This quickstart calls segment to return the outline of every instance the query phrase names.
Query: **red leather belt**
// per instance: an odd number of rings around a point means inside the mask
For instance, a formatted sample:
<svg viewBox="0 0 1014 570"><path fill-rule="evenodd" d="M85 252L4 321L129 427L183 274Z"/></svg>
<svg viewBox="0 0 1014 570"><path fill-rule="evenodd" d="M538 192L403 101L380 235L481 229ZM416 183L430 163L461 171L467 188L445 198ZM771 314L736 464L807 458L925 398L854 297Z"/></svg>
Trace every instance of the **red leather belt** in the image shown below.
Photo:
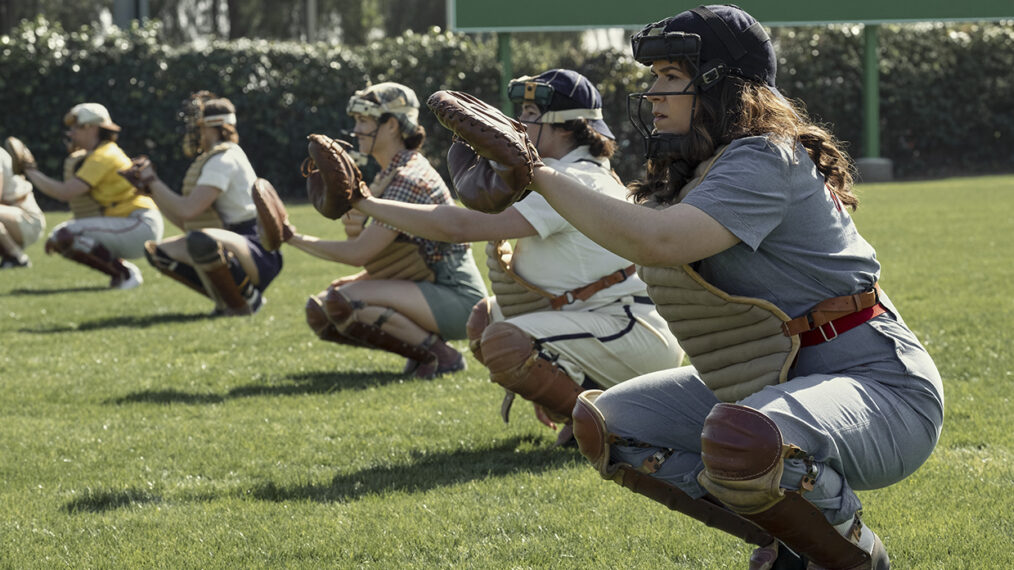
<svg viewBox="0 0 1014 570"><path fill-rule="evenodd" d="M802 347L813 346L834 339L839 335L866 322L875 317L886 312L886 308L879 302L873 306L830 321L811 330L799 334Z"/></svg>
<svg viewBox="0 0 1014 570"><path fill-rule="evenodd" d="M799 335L803 347L815 345L831 340L841 334L887 311L879 301L880 287L875 283L871 290L858 294L832 298L824 300L807 313L783 324L782 329L785 336Z"/></svg>

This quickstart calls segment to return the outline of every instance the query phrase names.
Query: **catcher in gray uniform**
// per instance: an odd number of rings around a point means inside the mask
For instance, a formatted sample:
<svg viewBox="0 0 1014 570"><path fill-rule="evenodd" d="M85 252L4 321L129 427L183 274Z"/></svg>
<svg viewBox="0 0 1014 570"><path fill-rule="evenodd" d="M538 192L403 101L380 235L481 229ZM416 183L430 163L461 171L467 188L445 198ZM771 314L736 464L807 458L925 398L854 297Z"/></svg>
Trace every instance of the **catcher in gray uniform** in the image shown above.
<svg viewBox="0 0 1014 570"><path fill-rule="evenodd" d="M692 365L644 375L604 390L582 392L574 409L574 433L582 452L605 477L758 546L751 558L750 568L889 568L889 560L881 539L860 519L860 502L854 491L887 487L909 476L929 457L939 438L943 417L943 385L934 363L878 284L881 267L870 244L860 236L847 211L859 203L851 191L850 162L831 135L808 120L801 108L785 100L775 88L776 58L768 34L750 15L735 6L702 6L647 26L632 38L633 57L652 71L650 91L630 95L630 117L643 136L648 160L646 178L632 186L637 205L608 200L536 162L531 187L577 228L608 249L636 263L650 295L688 355Z"/></svg>

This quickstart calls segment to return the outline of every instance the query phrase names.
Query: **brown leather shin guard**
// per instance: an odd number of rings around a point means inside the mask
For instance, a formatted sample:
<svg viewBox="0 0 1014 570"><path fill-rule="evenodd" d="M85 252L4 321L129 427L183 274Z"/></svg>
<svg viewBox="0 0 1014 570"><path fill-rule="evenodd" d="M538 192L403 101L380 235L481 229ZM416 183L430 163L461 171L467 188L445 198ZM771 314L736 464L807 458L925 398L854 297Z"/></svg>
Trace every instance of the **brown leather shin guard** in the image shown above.
<svg viewBox="0 0 1014 570"><path fill-rule="evenodd" d="M695 499L675 486L652 476L638 471L628 465L621 465L618 469L614 481L635 493L648 497L674 511L680 512L703 523L708 526L720 530L757 546L766 546L773 541L772 534L757 524L729 510L723 506L706 498Z"/></svg>
<svg viewBox="0 0 1014 570"><path fill-rule="evenodd" d="M504 322L498 322L488 326L482 336L481 350L492 381L517 394L543 407L555 421L565 421L569 419L579 394L584 389L558 366L541 357L535 347L533 338L515 325Z"/></svg>
<svg viewBox="0 0 1014 570"><path fill-rule="evenodd" d="M425 364L436 358L432 352L422 347L409 344L384 331L378 325L363 323L355 320L355 313L358 307L336 288L329 288L323 302L323 307L328 319L339 333L363 343L367 346L390 352Z"/></svg>
<svg viewBox="0 0 1014 570"><path fill-rule="evenodd" d="M121 278L129 274L128 270L102 244L88 238L77 237L66 228L60 228L53 237L48 240L45 247L47 252L55 251L66 258L99 271L113 278ZM90 247L86 242L91 242Z"/></svg>
<svg viewBox="0 0 1014 570"><path fill-rule="evenodd" d="M485 362L482 355L481 344L482 335L491 322L492 318L490 311L489 298L483 298L474 305L466 325L466 331L469 349L478 362L485 365Z"/></svg>
<svg viewBox="0 0 1014 570"><path fill-rule="evenodd" d="M306 320L308 325L320 339L335 343L360 347L368 347L365 343L346 336L339 333L335 326L328 318L323 307L323 298L326 292L318 295L309 297L305 306Z"/></svg>
<svg viewBox="0 0 1014 570"><path fill-rule="evenodd" d="M608 432L603 416L594 403L602 390L587 390L580 395L573 410L573 429L580 451L592 464L604 479L611 480L632 491L645 496L664 505L671 510L683 513L707 525L759 546L769 545L774 540L769 533L752 522L740 516L708 498L695 499L671 484L634 469L630 464L610 464L611 442L614 436Z"/></svg>
<svg viewBox="0 0 1014 570"><path fill-rule="evenodd" d="M222 304L227 315L252 315L253 311L243 296L240 288L233 276L225 253L218 242L203 232L199 231L189 231L186 237L186 246L197 272L211 297Z"/></svg>
<svg viewBox="0 0 1014 570"><path fill-rule="evenodd" d="M144 243L145 251L145 255L151 266L164 275L184 285L203 296L210 298L210 296L203 286L194 269L196 280L189 278L185 275L177 272L176 268L180 265L185 265L169 257L159 248L157 243L150 240Z"/></svg>
<svg viewBox="0 0 1014 570"><path fill-rule="evenodd" d="M780 430L772 420L760 412L746 406L722 403L715 406L706 418L702 432L702 460L706 469L698 476L700 484L730 508L765 529L794 551L805 556L815 564L828 569L848 569L869 568L871 556L839 533L826 519L821 511L796 491L787 491L779 487L785 458L803 453L797 448L783 444Z"/></svg>

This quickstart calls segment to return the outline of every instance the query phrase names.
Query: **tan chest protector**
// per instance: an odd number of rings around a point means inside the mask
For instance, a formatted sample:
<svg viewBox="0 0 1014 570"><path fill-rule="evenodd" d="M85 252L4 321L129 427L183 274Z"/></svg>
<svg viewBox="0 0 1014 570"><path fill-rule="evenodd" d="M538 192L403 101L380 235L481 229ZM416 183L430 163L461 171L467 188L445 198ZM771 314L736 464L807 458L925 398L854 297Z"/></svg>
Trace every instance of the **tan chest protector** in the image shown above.
<svg viewBox="0 0 1014 570"><path fill-rule="evenodd" d="M775 305L765 300L730 295L708 283L688 265L679 267L638 267L638 274L648 286L647 292L706 384L722 402L736 402L767 386L784 382L800 346L799 336L788 337L783 334L782 325L791 319ZM723 151L722 146L714 157L699 166L694 178L680 191L679 200L700 183Z"/></svg>
<svg viewBox="0 0 1014 570"><path fill-rule="evenodd" d="M70 199L68 203L74 219L79 219L102 216L103 212L103 208L100 203L91 196L89 192L85 192ZM88 153L82 149L77 149L67 156L63 164L63 178L65 182L69 181L75 177L75 174Z"/></svg>
<svg viewBox="0 0 1014 570"><path fill-rule="evenodd" d="M491 241L486 244L487 267L492 291L505 318L537 311L547 311L552 309L550 300L554 295L530 283L519 275L513 270L513 251L510 243L505 240L495 242Z"/></svg>
<svg viewBox="0 0 1014 570"><path fill-rule="evenodd" d="M403 241L395 240L364 265L370 279L421 281L435 282L435 274L429 266L419 249L419 245L411 241ZM382 178L376 177L370 186L371 193L380 198L396 175L399 170L393 170ZM362 232L366 217L358 217L358 226L346 224L346 233L350 238L354 238Z"/></svg>
<svg viewBox="0 0 1014 570"><path fill-rule="evenodd" d="M229 149L235 143L227 142L221 142L209 150L199 155L185 173L181 194L185 197L190 195L196 186L202 170L209 159ZM224 224L213 203L209 208L184 223L184 230L192 230L208 228L223 228Z"/></svg>

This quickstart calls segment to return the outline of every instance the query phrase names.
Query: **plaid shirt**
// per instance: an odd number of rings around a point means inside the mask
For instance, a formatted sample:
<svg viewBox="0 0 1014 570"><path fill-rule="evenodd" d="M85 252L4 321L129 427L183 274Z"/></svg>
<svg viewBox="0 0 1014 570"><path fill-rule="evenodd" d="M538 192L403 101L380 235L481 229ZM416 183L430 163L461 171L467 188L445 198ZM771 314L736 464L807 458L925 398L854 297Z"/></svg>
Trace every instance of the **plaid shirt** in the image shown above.
<svg viewBox="0 0 1014 570"><path fill-rule="evenodd" d="M416 151L406 149L396 154L390 165L377 175L378 179L390 175L392 171L398 170L382 195L382 198L414 204L454 204L453 199L445 183L426 158ZM411 241L419 245L427 263L431 265L442 259L446 253L466 251L470 246L466 244L453 244L425 239L404 233L398 228L379 221L372 222L398 232L397 241Z"/></svg>

